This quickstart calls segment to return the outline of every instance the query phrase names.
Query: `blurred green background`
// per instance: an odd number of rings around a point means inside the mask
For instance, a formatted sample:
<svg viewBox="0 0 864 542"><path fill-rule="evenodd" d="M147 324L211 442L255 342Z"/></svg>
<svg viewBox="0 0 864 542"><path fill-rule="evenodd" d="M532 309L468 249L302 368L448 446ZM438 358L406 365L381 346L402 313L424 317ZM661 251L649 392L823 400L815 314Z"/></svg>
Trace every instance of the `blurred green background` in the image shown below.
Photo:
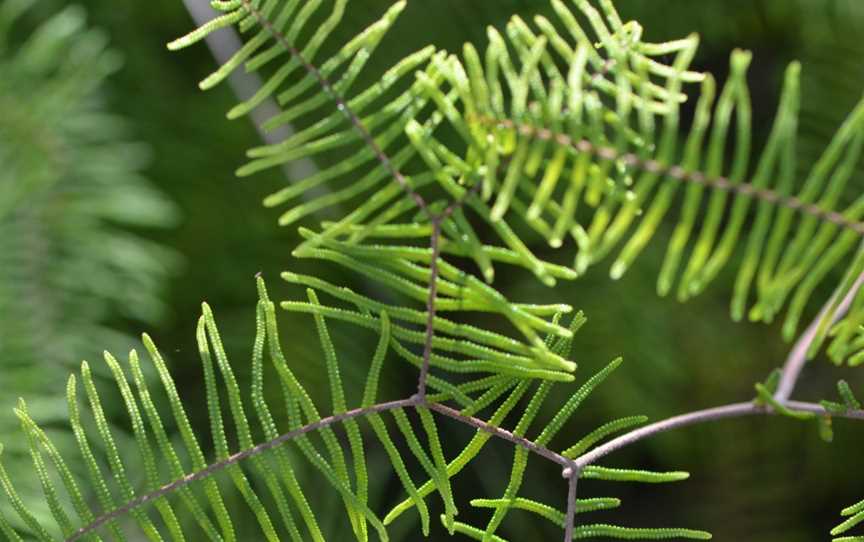
<svg viewBox="0 0 864 542"><path fill-rule="evenodd" d="M232 175L259 136L247 119L229 122L224 115L235 99L227 85L202 94L196 84L215 67L206 46L170 54L163 45L194 26L181 0L122 2L87 0L90 23L102 28L125 62L103 90L107 107L129 119L131 137L148 145L151 157L143 173L177 206L177 225L161 229L135 228L135 232L173 250L183 258L159 294L166 311L148 323L119 314L109 318L111 326L134 336L145 328L168 355L195 422L206 425L202 378L194 340L199 303L206 299L215 310L228 349L242 377L254 334L254 273L262 272L275 299L297 298L301 293L278 280L278 272L288 267L331 276L338 271L292 261L289 253L298 240L295 229L279 229L276 211L262 209L260 199L287 182L274 171L241 182ZM859 467L864 428L838 421L833 445L821 442L814 426L781 419L743 419L692 428L660 436L609 457L607 465L690 470L690 481L657 487L580 483L580 496L620 495L625 501L620 511L592 513L590 520L636 526L680 525L712 531L716 540L801 542L827 539L827 531L838 522L839 510L864 496L864 474ZM625 365L588 401L565 432L578 437L610 417L644 413L654 420L690 410L751 398L754 384L782 363L788 349L775 326L731 323L728 314L729 280L720 280L707 293L684 305L655 296L655 283L669 231L662 232L630 273L616 283L608 278L608 266L600 265L580 280L548 291L526 274L506 276L506 290L516 300L548 300L569 303L587 312L588 322L576 339L575 356L583 379L617 355L624 355ZM811 160L864 90L864 6L853 0L618 0L623 18L641 21L649 40L665 40L698 31L703 43L695 65L723 77L729 53L735 46L755 51L750 76L757 136L766 133L778 98L780 78L788 60L803 61L802 158ZM526 19L548 10L547 0L413 0L373 60L383 66L429 42L456 52L465 40L484 44L486 24L501 27L512 13ZM463 516L481 522L486 513L470 510L468 499L501 494L512 451L507 445L491 443L478 467L465 472L455 484ZM289 360L319 393L326 379L311 319L285 313L283 337ZM835 369L821 360L807 368L798 398L817 399L832 393L834 380L846 377L859 391L864 385L862 375ZM336 341L349 376L362 378L376 337L336 327ZM563 503L565 488L557 470L533 461L523 494L551 503ZM500 533L511 540L558 539L559 534L529 516L513 512ZM339 36L355 33L390 4L389 0L353 0ZM382 453L372 458L381 511L402 498ZM349 540L338 498L323 491L316 506L333 508L329 540ZM407 514L393 526L394 541L420 539L413 514ZM412 388L415 375L405 372L387 383L395 393ZM467 431L444 423L446 437L461 443ZM95 361L105 344L90 344L81 355ZM864 189L864 175L858 175L852 192ZM438 527L431 539L446 540L446 534ZM349 285L358 278L345 276L339 280ZM17 386L0 374L5 388ZM75 330L71 327L54 330L61 335ZM4 417L13 404L2 404Z"/></svg>

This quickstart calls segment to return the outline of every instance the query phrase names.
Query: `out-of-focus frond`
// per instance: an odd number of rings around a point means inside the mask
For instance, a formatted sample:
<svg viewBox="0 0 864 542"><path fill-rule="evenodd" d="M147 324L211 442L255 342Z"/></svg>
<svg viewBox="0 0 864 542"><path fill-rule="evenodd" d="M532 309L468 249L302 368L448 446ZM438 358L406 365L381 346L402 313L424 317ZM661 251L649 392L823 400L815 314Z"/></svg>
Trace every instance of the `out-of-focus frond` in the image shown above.
<svg viewBox="0 0 864 542"><path fill-rule="evenodd" d="M165 310L159 296L165 279L179 263L176 254L131 232L135 229L172 226L177 220L176 208L141 175L149 156L145 145L129 141L131 129L125 120L107 111L100 90L108 76L120 66L119 54L107 48L106 34L88 27L84 8L69 4L43 21L38 21L30 1L6 0L0 3L0 241L0 409L7 413L20 395L30 396L29 408L48 424L63 418L64 400L53 395L71 361L99 352L97 345L123 348L132 340L114 330L111 320L126 319L155 324ZM26 439L7 442L3 460L14 473L30 463ZM1 416L0 433L15 431L9 416ZM27 499L38 511L48 513L45 499ZM28 497L39 491L36 485L21 489ZM65 451L71 443L66 436L58 446Z"/></svg>

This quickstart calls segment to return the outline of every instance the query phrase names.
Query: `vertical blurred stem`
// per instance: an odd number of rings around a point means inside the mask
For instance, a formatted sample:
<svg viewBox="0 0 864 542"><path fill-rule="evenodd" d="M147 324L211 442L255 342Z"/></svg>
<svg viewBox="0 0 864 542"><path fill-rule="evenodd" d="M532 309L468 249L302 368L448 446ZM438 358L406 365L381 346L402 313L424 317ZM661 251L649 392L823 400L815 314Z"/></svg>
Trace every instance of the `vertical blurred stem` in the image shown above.
<svg viewBox="0 0 864 542"><path fill-rule="evenodd" d="M272 131L263 130L262 126L265 121L279 113L280 108L273 98L269 97L251 111L250 116L262 140L268 144L277 143L293 135L294 131L289 124ZM243 45L241 40L234 27L230 26L211 33L204 39L214 58L220 65L226 63ZM229 84L236 95L242 102L254 95L262 85L262 79L255 73L250 73L238 68L232 72L228 79ZM184 0L184 4L198 27L219 15L210 5L209 0ZM289 180L301 179L310 176L318 170L310 159L301 159L282 166L283 172ZM317 197L321 192L310 191L303 194L305 198ZM326 188L320 190L326 192Z"/></svg>

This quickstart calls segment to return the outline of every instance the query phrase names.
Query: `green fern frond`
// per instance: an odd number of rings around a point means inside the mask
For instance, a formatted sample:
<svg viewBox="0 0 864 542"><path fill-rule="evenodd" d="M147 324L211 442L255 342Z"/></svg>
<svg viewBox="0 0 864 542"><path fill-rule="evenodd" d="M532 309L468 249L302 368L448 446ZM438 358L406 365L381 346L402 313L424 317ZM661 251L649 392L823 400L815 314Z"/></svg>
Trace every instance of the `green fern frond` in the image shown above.
<svg viewBox="0 0 864 542"><path fill-rule="evenodd" d="M858 248L864 199L842 209L839 202L864 145L864 102L858 105L800 187L794 178L799 100L799 65L788 68L779 110L761 154L752 153L750 96L746 81L751 54L733 52L729 78L718 93L713 78L689 69L699 42L695 36L660 44L643 42L641 25L623 22L609 0L549 0L556 20L512 18L502 32L490 27L485 51L466 44L460 57L428 47L404 58L364 90L354 84L407 3L397 1L364 31L341 45L327 42L344 17L348 0L215 0L222 15L168 45L171 50L186 47L229 25L249 36L242 48L199 85L211 89L239 67L266 74L259 92L227 113L235 119L273 97L281 108L264 129L293 124L299 129L284 141L251 149L239 175L249 175L301 159L342 155L342 160L265 198L267 207L286 207L278 222L284 226L307 221L321 210L336 210L337 219L299 229L303 239L293 256L328 261L372 281L386 296L365 295L315 276L286 271L281 278L306 290L306 300L280 302L280 308L312 315L322 349L321 369L329 388L329 407L321 408L281 351L275 305L259 277L251 392L241 392L211 310L205 303L196 329L214 457L209 460L164 359L148 335L143 339L162 389L147 381L135 351L128 357L137 396L117 360L106 354L106 364L126 407L147 480L142 493L127 476L134 466L120 452L87 362L80 369L87 405L79 405L76 375L67 384L70 423L95 501L83 499L76 476L22 402L16 411L53 525L44 525L27 508L8 470L0 462L0 485L15 516L14 524L0 509L0 531L20 540L17 530L41 540L91 538L102 528L121 541L131 526L149 540L206 538L228 542L240 539L239 513L252 514L262 539L325 540L319 520L295 471L297 461L308 463L339 497L356 540L388 539L387 525L416 506L423 534L431 533L428 494L440 494L446 530L486 542L504 540L496 533L513 507L540 515L576 538L709 539L709 533L679 528L633 528L606 524L572 525L573 514L618 506L615 498L574 498L577 478L655 483L684 480L688 473L586 466L572 460L612 433L645 420L634 416L604 424L560 455L548 448L586 399L622 362L618 358L586 381L551 416L533 439L528 436L557 382L574 382L573 336L585 320L579 312L564 326L570 305L519 303L493 284L503 268L521 268L546 286L573 279L620 248L610 274L620 278L652 239L675 204L680 185L687 185L657 288L685 300L701 292L725 269L740 243L745 246L734 288L732 317L770 321L788 306L784 334L791 337L813 291L828 274L842 274L842 283L818 330L811 354L827 335L830 322L864 270L864 253ZM483 530L457 521L457 500L451 480L477 457L493 435L515 445L510 475L502 498L471 501L493 511ZM330 326L341 321L378 335L360 405L351 407ZM367 418L408 496L381 520L371 506L367 444L360 420ZM532 452L558 463L570 485L568 513L519 496ZM418 392L403 400L377 402L380 375L390 353L420 370ZM452 459L444 452L437 424L445 416L477 429L470 441ZM557 249L568 243L578 250L571 267L543 260L528 245L529 231ZM838 329L837 357L848 357L864 306L864 294ZM287 427L279 427L264 392L265 370L274 370ZM774 399L771 382L757 385L758 401L790 416L811 417ZM692 125L682 128L681 107L693 84L702 84ZM863 520L857 504L832 534L841 534ZM498 321L481 327L463 322L466 313L481 313ZM389 411L402 439L395 443L382 413ZM846 410L857 402L848 387L840 387ZM180 525L180 504L197 525ZM504 422L517 409L521 412L511 431ZM411 471L418 470L429 479L417 487ZM171 440L165 426L178 428L179 440ZM227 495L228 478L241 499ZM246 414L250 397L257 424ZM168 420L157 404L168 401ZM346 447L335 427L345 427ZM143 506L153 502L159 519ZM332 192L313 192L326 183Z"/></svg>
<svg viewBox="0 0 864 542"><path fill-rule="evenodd" d="M692 539L703 540L711 540L711 535L703 531L677 528L632 528L602 524L579 526L574 531L573 539L602 537L632 540ZM463 523L455 522L456 532L464 534L474 540L485 540L483 531ZM492 542L508 542L503 538L496 535L488 539Z"/></svg>
<svg viewBox="0 0 864 542"><path fill-rule="evenodd" d="M266 125L294 122L327 106L337 110L282 143L250 150L253 161L240 172L245 174L331 149L360 146L350 157L267 198L265 205L282 205L323 183L352 178L350 186L297 205L283 214L279 222L287 225L323 208L353 201L358 205L336 222L325 222L319 232L300 229L306 239L294 252L294 256L329 260L395 290L408 301L427 303L433 263L440 273L437 286L441 296L433 301L437 312L478 310L501 315L522 337L521 345L500 337L480 339L470 327L458 326L459 331L470 334L470 341L444 341L452 324L436 316L434 351L455 351L485 365L487 371L507 371L494 365L523 366L533 377L542 374L557 380L568 379L575 365L548 351L539 335L552 331L566 338L569 332L543 318L564 307L538 307L514 304L499 292L446 261L452 256L466 256L475 261L485 281L492 281L496 262L526 267L547 285L578 276L573 270L537 259L507 222L497 220L498 211L488 211L471 187L481 185L486 194L493 170L477 162L472 150L466 160L437 142L435 130L445 122L453 126L469 148L477 144L478 130L454 104L466 101L472 80L478 84L478 61L464 69L456 58L428 48L404 59L367 90L353 91L352 83L368 57L405 5L397 1L385 15L328 59L316 59L321 42L342 17L345 2L333 2L323 28L312 34L302 32L322 3L316 2L301 9L298 3L241 1L219 4L225 15L169 45L173 49L185 47L227 24L255 32L241 51L201 84L209 88L244 63L250 71L266 68L281 56L284 60L254 99L234 109L228 116L243 114L265 97L277 94L283 111ZM549 21L541 23L548 37L538 38L515 18L505 38L490 30L496 71L500 68L517 99L515 110L525 109L529 87L546 96L538 73L529 68L539 65L554 70L555 62L540 44L548 40L561 54L591 45L590 53L584 51L585 62L618 75L617 83L603 73L585 76L610 96L624 96L652 112L665 110L664 100L683 101L685 95L645 81L646 94L642 97L623 89L634 81L669 77L675 70L649 58L655 48L676 50L679 45L622 47L618 41L637 44L642 30L635 24L622 25L612 7L604 3L605 21L586 3L579 4L610 58L595 52L589 34L577 25L569 27L570 36L558 35ZM432 249L405 243L432 231L430 210L438 204L424 201L430 191L442 189L453 199L463 201L466 209L452 207L440 224L440 256L435 263ZM364 307L373 313L380 312L382 305L307 276L288 273L283 277ZM322 314L376 328L375 320L289 301L283 308ZM422 324L424 310L387 304L390 317ZM480 240L471 212L492 228L505 246L488 245ZM508 39L520 55L533 58L519 75L504 56ZM476 90L503 107L505 92L496 81L492 88ZM560 2L554 4L561 23L575 22L573 13ZM419 155L432 171L404 172ZM702 80L702 75L686 71L679 76L687 81ZM644 63L645 74L630 70L629 61ZM394 337L407 339L404 328L394 325ZM401 217L411 212L421 212L410 224ZM370 244L375 236L387 239L387 244ZM515 357L497 350L504 347L520 356ZM309 94L313 86L324 92ZM420 342L421 333L408 341ZM309 42L296 41L305 34ZM413 72L413 82L404 79Z"/></svg>
<svg viewBox="0 0 864 542"><path fill-rule="evenodd" d="M848 291L864 259L852 253L861 229L859 204L837 210L843 189L860 155L862 106L857 107L799 188L794 178L800 66L789 66L776 121L760 156L751 152L750 105L746 76L752 55L738 50L732 55L730 76L715 102L714 80L688 68L699 43L695 36L662 44L644 43L638 23L623 23L611 3L602 1L599 11L586 1L551 1L556 22L538 16L531 25L516 17L507 24L505 35L491 28L485 55L467 44L461 58L429 50L410 56L376 86L352 94L353 79L405 4L397 2L382 18L328 59L315 59L326 32L311 33L306 42L295 42L322 3L300 8L297 3L239 1L218 4L227 14L169 46L185 47L225 24L256 32L245 47L202 85L208 88L245 62L251 71L264 68L283 55L285 62L262 88L257 100L278 92L285 109L274 122L295 121L300 114L335 104L337 111L283 144L249 151L256 160L243 173L356 141L360 153L268 199L272 205L303 194L318 184L347 176L359 179L338 194L291 208L281 222L291 223L326 205L360 200L340 221L323 223L321 231L303 230L306 238L294 255L330 260L386 284L421 302L428 296L433 250L410 244L369 245L364 242L373 234L406 241L434 230L423 195L436 187L461 204L442 217L440 245L473 259L486 282L494 279L493 253L528 269L550 286L558 278L573 278L623 244L611 273L619 278L648 243L672 207L680 184L688 185L658 285L661 294L670 292L681 270L677 297L685 299L701 292L729 262L739 244L745 246L732 304L733 318L744 317L754 287L757 299L748 312L752 319L770 321L788 304L784 335L790 339L813 290L830 272L847 270L841 291ZM527 320L495 303L500 293L485 291L457 273L440 281L475 291L457 299L435 299L436 308L468 307L477 302L507 318L533 349L535 361L550 361L535 332L543 321ZM539 260L519 237L526 225L557 248L568 236L579 250L572 271ZM680 105L686 98L685 84L702 83L696 114L683 145L679 145ZM476 219L488 225L505 246L486 244L477 234ZM335 28L343 14L344 2L334 2L322 28ZM445 124L458 134L458 146L437 138ZM427 167L411 175L401 172L418 155ZM575 216L581 199L593 210L589 222ZM399 121L375 133L387 114L399 115ZM696 216L704 202L708 212L697 235ZM399 220L409 211L420 211L419 224ZM255 98L232 112L240 115L258 103ZM814 351L827 332L823 324L814 343ZM590 22L586 30L578 23L576 11ZM731 147L732 161L724 168L726 148ZM744 224L754 214L746 242ZM385 271L374 265L384 260L391 262ZM287 304L290 310L308 310L303 305ZM672 56L669 66L656 59ZM399 79L413 72L414 82ZM308 94L315 85L324 92Z"/></svg>
<svg viewBox="0 0 864 542"><path fill-rule="evenodd" d="M848 518L832 529L830 533L833 537L832 542L856 542L863 538L860 536L851 536L837 537L837 535L843 534L864 522L864 500L859 502L842 510L841 515Z"/></svg>
<svg viewBox="0 0 864 542"><path fill-rule="evenodd" d="M700 540L711 539L711 535L703 531L678 528L633 528L600 524L580 525L574 531L573 539L594 537L639 540L674 539L696 539ZM486 507L498 509L507 508L514 508L524 510L538 515L562 527L565 523L565 514L551 506L524 498L512 499L476 499L472 501L472 506ZM617 507L621 502L617 499L579 499L576 504L577 512L587 512ZM475 536L477 540L481 540L481 534L479 530L463 526L466 534Z"/></svg>
<svg viewBox="0 0 864 542"><path fill-rule="evenodd" d="M256 96L230 110L229 119L246 114L268 97L276 96L282 112L267 121L264 128L272 129L305 116L317 115L318 120L281 143L251 149L248 153L252 161L237 172L245 175L336 148L354 147L353 157L270 196L264 201L267 206L283 205L322 183L361 179L349 186L309 201L284 213L279 223L289 224L308 214L363 194L381 194L379 188L388 181L393 170L402 166L414 153L402 135L405 124L419 114L425 105L414 100L415 92L408 76L423 65L435 53L431 46L407 57L385 73L373 87L357 91L353 87L356 78L406 5L404 1L395 3L378 21L343 45L330 58L318 58L322 45L343 17L348 0L308 3L244 0L215 5L226 14L168 45L171 50L187 47L221 27L232 25L255 35L232 58L201 83L202 88L210 88L226 78L230 72L244 64L249 71L272 70ZM382 204L392 200L401 193L398 185ZM385 150L393 162L378 163ZM360 118L361 126L356 126L349 110ZM310 32L312 21L319 26ZM298 41L300 35L307 36L304 42ZM413 180L405 179L406 184L413 185Z"/></svg>
<svg viewBox="0 0 864 542"><path fill-rule="evenodd" d="M860 107L854 111L799 189L793 179L799 96L799 65L790 65L776 121L760 157L751 156L749 96L745 78L752 56L739 50L732 55L730 76L714 105L714 80L688 69L699 41L694 37L664 44L643 44L638 24L623 24L609 2L599 11L583 0L574 6L589 21L594 40L579 25L572 9L559 0L552 3L558 22L537 17L535 28L518 18L511 19L504 36L491 28L485 58L468 44L462 58L431 51L411 58L397 77L383 76L389 85L413 70L415 82L400 84L405 92L366 118L362 112L388 91L372 86L353 104L349 89L357 70L346 66L341 87L330 76L354 54L373 47L404 6L400 3L332 59L315 62L319 38L302 45L293 42L318 6L304 11L290 3L280 12L274 4L245 2L226 4L231 10L217 22L258 28L254 39L206 83L215 82L262 49L264 60L247 65L255 70L282 54L290 58L263 90L265 96L283 89L283 102L299 97L317 84L324 91L302 101L300 111L336 104L337 110L301 145L267 167L354 140L361 146L360 154L282 192L294 198L326 180L350 174L359 179L334 199L318 204L303 203L283 214L282 223L291 223L331 203L355 201L377 186L343 219L322 224L322 231L301 230L306 239L293 254L332 261L396 290L407 299L426 303L433 264L440 268L441 296L433 301L437 310L480 310L501 314L521 334L535 368L573 370L546 351L537 332L551 326L540 314L523 314L498 292L444 260L448 254L471 257L486 281L493 281L495 260L525 267L550 286L558 278L571 279L624 243L611 272L620 277L650 240L673 205L679 184L689 184L658 285L661 293L669 292L681 268L678 297L684 300L702 291L728 263L743 237L748 216L755 212L735 286L733 318L742 318L754 286L758 297L749 312L751 319L770 321L788 304L784 335L791 338L812 291L829 272L846 269L845 291L864 260L852 254L860 205L841 211L834 209L860 153ZM528 226L557 248L568 236L579 250L572 270L536 259L517 233ZM422 199L436 185L461 204L440 221L440 258L433 263L434 250L408 243L432 232L431 204ZM684 84L703 83L696 114L684 145L678 145L680 104L686 99ZM378 118L390 107L406 108L400 121L376 135ZM476 219L488 225L505 246L488 244L478 237ZM424 310L389 305L392 315L422 322ZM410 176L401 172L416 154L429 169ZM459 135L458 147L437 139L445 123ZM207 26L170 45L183 47L212 31ZM588 223L575 216L580 199L595 210ZM697 236L695 217L704 200L708 213ZM525 365L530 361L497 356L482 361ZM327 24L337 25L344 6L336 1ZM287 273L287 280L311 286L311 278ZM319 282L334 296L346 298L346 291ZM416 223L399 219L410 211L420 211ZM727 145L733 147L730 167L723 169ZM310 307L290 301L284 308L307 311ZM673 55L671 66L658 63L656 57ZM696 238L689 258L683 257L691 238ZM306 70L297 82L286 74ZM387 244L370 244L375 236L387 239ZM260 149L249 152L261 159L268 152ZM821 343L827 330L822 325L816 343ZM340 121L343 132L327 132ZM406 189L411 197L394 201Z"/></svg>
<svg viewBox="0 0 864 542"><path fill-rule="evenodd" d="M211 475L224 469L258 522L262 538L279 541L286 535L295 540L324 540L307 499L294 476L289 457L281 447L265 456L253 441L252 426L245 409L246 394L240 390L220 338L213 313L205 303L197 331L215 456L208 462L199 443L200 435L193 429L171 375L154 343L145 335L143 341L159 376L172 418L182 437L182 450L178 450L165 433L165 423L154 402L157 390L146 381L134 350L128 359L137 389L137 397L127 381L124 367L108 353L104 357L129 413L140 455L131 460L118 454L114 433L102 408L101 401L89 364L82 364L81 377L89 409L83 409L78 400L78 378L72 375L67 386L70 420L87 472L85 483L96 490L99 511L81 498L80 485L50 438L31 418L23 400L16 411L29 444L33 461L55 524L43 526L27 509L8 471L0 465L0 484L13 509L31 533L43 540L56 540L51 530L57 528L67 538L82 535L99 540L92 529L105 523L116 539L126 539L117 520L122 514L131 513L145 539L156 541L169 534L171 541L202 537L215 540L235 540L236 511L226 507L224 491ZM278 346L272 308L262 283L253 360L252 400L265 436L272 441L280 435L262 395L263 361L266 343L270 343L271 361L284 376L288 371ZM365 522L370 521L382 540L387 540L383 525L367 508L362 489L348 486L343 456L334 440L330 458L337 469L322 457L313 443L296 441L299 448L345 497L347 511L356 516L358 540L365 540ZM308 396L302 398L302 386L288 377L293 414L317 421L317 411ZM137 494L126 474L143 461L147 482L144 495ZM178 522L180 502L195 519L201 531L194 535ZM230 443L222 415L229 414L238 440ZM159 526L141 505L152 501L162 521ZM294 520L292 508L299 511L310 537L301 534ZM186 485L200 479L206 504ZM258 495L255 481L263 481L273 501ZM69 517L63 502L70 498L78 518ZM63 483L66 496L52 483L56 471ZM166 484L181 497L177 500L166 498ZM363 473L362 453L355 449L358 471ZM239 463L238 455L249 458L250 468L245 470ZM227 408L221 404L222 389L228 398ZM145 426L140 408L144 410L150 427ZM156 453L150 444L155 437L159 449ZM160 463L170 468L162 473ZM3 518L4 532L9 521ZM289 503L285 490L294 502ZM51 462L43 460L46 453Z"/></svg>
<svg viewBox="0 0 864 542"><path fill-rule="evenodd" d="M86 12L80 5L61 5L44 1L5 0L0 5L0 158L0 372L0 404L11 409L20 395L28 396L30 409L49 425L64 419L65 398L47 391L62 383L70 362L99 354L99 347L125 350L135 339L117 330L117 318L155 324L166 311L161 295L166 279L174 273L180 262L177 254L130 231L134 229L169 228L177 223L178 209L141 176L150 155L146 146L129 140L131 125L106 108L104 97L106 81L120 66L118 53L108 46L106 33L90 26ZM36 516L58 513L43 492L47 481L35 475L18 486L23 498ZM34 452L27 437L8 442L3 458L10 472L30 471ZM16 433L16 417L0 418L0 433L7 435ZM71 434L57 437L56 447L65 454L75 447ZM21 525L4 502L0 507L15 528ZM82 490L88 499L94 494L84 486Z"/></svg>
<svg viewBox="0 0 864 542"><path fill-rule="evenodd" d="M449 480L476 457L491 435L480 430L457 457L448 460L440 441L433 403L428 407L401 400L390 409L409 449L431 481L416 487L400 446L393 441L375 402L383 363L395 339L388 312L380 313L379 344L372 358L360 410L351 408L344 393L336 349L331 339L325 315L314 314L323 351L322 373L327 373L334 413L325 419L281 352L273 304L260 277L255 339L252 351L252 380L250 393L241 390L222 342L213 310L204 303L196 332L202 367L213 454L209 458L202 445L203 433L192 426L182 397L158 348L146 334L142 339L161 385L149 384L135 350L125 365L106 352L105 362L128 413L138 452L129 457L118 452L116 430L110 424L89 363L82 364L79 376L71 375L67 387L70 422L86 472L83 478L71 469L50 438L33 420L23 400L16 411L28 442L32 460L54 523L45 524L29 511L15 485L19 473L9 474L0 456L0 487L22 525L8 524L11 533L22 529L44 541L55 540L55 529L66 539L100 539L96 533L103 528L122 541L130 525L120 519L129 514L146 540L237 540L240 502L254 518L262 540L325 540L305 490L295 475L294 458L282 443L289 441L341 496L357 540L369 540L367 528L370 524L382 541L388 537L384 526L409 507L417 506L424 531L429 533L429 511L424 497L434 490L441 494L450 532L455 532L456 500ZM382 521L368 507L366 445L356 416L363 411L403 482L409 499ZM489 422L500 425L532 385L532 381L494 375L449 385L469 399L461 415L470 416L497 404ZM289 426L279 430L263 391L266 358L278 376ZM552 382L541 380L512 433L524 436L551 389ZM342 420L350 446L344 451L331 425ZM424 434L416 433L404 409L411 406L417 411ZM140 464L144 467L145 485L137 488L128 475ZM95 504L82 498L80 486L93 487L98 498ZM229 501L222 478L231 482L242 499ZM181 439L175 444L164 429L169 425L177 428ZM323 449L306 434L313 431L321 437ZM594 378L578 396L583 398L598 381ZM250 397L258 424L247 415ZM185 514L195 519L195 525L180 523ZM156 405L167 401L168 418ZM266 440L256 444L253 434L261 433ZM310 290L310 304L318 305L317 296ZM82 382L86 406L78 398ZM126 371L131 371L135 388L130 385ZM598 509L605 505L598 501L588 506ZM582 318L576 318L572 330L581 325ZM146 505L151 503L156 514L152 516ZM442 400L451 398L445 389ZM353 477L347 466L353 462Z"/></svg>
<svg viewBox="0 0 864 542"><path fill-rule="evenodd" d="M802 184L794 179L799 101L799 64L789 66L775 123L760 155L752 151L750 99L745 77L752 55L739 50L732 54L730 75L714 105L714 80L687 71L698 44L693 36L663 51L675 55L672 65L659 72L628 52L643 44L633 44L623 27L605 34L598 15L587 2L575 2L591 21L610 60L592 75L588 58L598 52L588 42L567 50L552 25L535 21L544 33L538 36L521 19L510 20L506 39L492 31L484 67L480 54L467 46L462 60L452 57L440 68L446 82L437 90L439 110L459 133L471 134L453 148L424 141L415 143L429 168L450 179L441 179L444 188L457 186L460 171L485 171L482 194L469 196L465 204L483 219L514 232L529 227L557 248L568 238L578 251L573 267L580 274L622 245L610 271L614 279L622 276L653 236L672 209L680 185L687 185L657 287L661 295L670 292L678 280L677 296L683 301L703 291L727 266L740 245L743 256L734 285L732 316L770 322L787 306L784 336L791 340L812 292L831 273L842 273L841 293L848 292L864 265L857 244L862 233L860 200L840 209L841 196L861 156L863 105L856 106ZM702 91L685 141L679 146L680 106L684 83L702 80ZM836 303L823 320L811 353L823 342ZM606 94L596 80L614 79L616 92ZM697 233L697 212L705 205L707 212ZM667 76L659 87L650 78L660 73ZM446 87L457 91L457 100L446 98ZM559 15L568 9L560 2L553 2ZM534 263L535 272L543 280L542 264ZM607 23L614 29L616 19L609 15ZM727 168L727 146L732 157ZM580 201L591 211L581 211ZM452 187L454 198L462 194Z"/></svg>

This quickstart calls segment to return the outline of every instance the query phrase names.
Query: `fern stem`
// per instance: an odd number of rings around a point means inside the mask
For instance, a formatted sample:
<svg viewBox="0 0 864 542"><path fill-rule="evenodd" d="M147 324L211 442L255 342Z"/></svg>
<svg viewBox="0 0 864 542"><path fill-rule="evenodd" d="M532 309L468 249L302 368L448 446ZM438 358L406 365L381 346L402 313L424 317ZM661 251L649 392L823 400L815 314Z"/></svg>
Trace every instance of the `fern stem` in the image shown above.
<svg viewBox="0 0 864 542"><path fill-rule="evenodd" d="M244 460L258 455L305 434L351 419L403 408L425 407L470 426L512 443L563 467L565 477L570 479L568 489L568 518L572 502L575 515L575 485L581 471L587 466L617 450L656 434L683 427L722 419L761 414L773 414L777 412L752 402L737 403L698 411L674 417L634 430L572 460L530 440L471 416L467 416L443 404L430 403L416 395L406 399L386 402L355 409L323 418L237 453L134 499L99 516L67 538L65 542L75 542L108 522L193 482L204 479ZM848 410L843 413L830 413L820 405L797 401L784 401L783 405L790 410L798 412L811 412L818 415L864 420L864 410ZM573 529L573 519L565 521L565 528Z"/></svg>
<svg viewBox="0 0 864 542"><path fill-rule="evenodd" d="M657 434L679 428L723 419L764 414L778 414L776 410L751 402L741 402L697 411L669 418L634 430L612 440L576 458L574 464L578 471L615 451ZM849 410L843 413L831 413L820 405L812 403L796 401L781 401L781 405L794 412L808 412L822 416L828 416L864 420L864 410Z"/></svg>
<svg viewBox="0 0 864 542"><path fill-rule="evenodd" d="M429 287L426 305L427 309L427 320L426 324L422 364L418 381L418 390L417 397L420 402L426 403L426 390L433 344L434 332L434 322L436 310L436 301L439 273L438 261L440 254L441 216L435 216L432 220L432 231L430 239L431 249Z"/></svg>
<svg viewBox="0 0 864 542"><path fill-rule="evenodd" d="M570 460L555 452L524 437L518 436L511 432L492 425L480 419L462 414L456 410L445 405L437 403L428 403L426 407L474 428L488 433L521 447L565 468L573 468L575 465L574 461Z"/></svg>
<svg viewBox="0 0 864 542"><path fill-rule="evenodd" d="M373 152L378 160L402 188L414 201L420 209L429 214L428 206L424 198L414 190L390 158L376 141L370 132L363 124L359 117L349 106L346 100L336 90L333 85L324 75L318 67L306 60L298 49L288 41L287 37L278 29L248 0L241 0L244 9L254 17L262 27L266 29L273 37L279 43L288 51L307 72L315 78L322 89L335 103L337 107L355 128L362 139Z"/></svg>
<svg viewBox="0 0 864 542"><path fill-rule="evenodd" d="M795 344L785 362L774 398L781 402L786 401L792 394L808 357L808 353L819 331L823 326L823 322L835 304L840 293L839 288L829 299L822 308L817 316ZM838 321L848 310L858 291L864 282L864 272L856 280L851 288L830 317L832 325Z"/></svg>
<svg viewBox="0 0 864 542"><path fill-rule="evenodd" d="M441 251L441 245L442 223L464 204L466 200L478 190L481 185L479 182L459 198L453 201L440 213L431 217L432 230L430 236L431 255L430 260L429 291L426 304L427 310L427 320L425 330L424 346L421 370L418 381L418 390L417 397L421 404L426 403L426 391L434 337L434 324L436 312L436 301L438 286L438 280L440 273L438 263Z"/></svg>
<svg viewBox="0 0 864 542"><path fill-rule="evenodd" d="M418 401L414 398L405 399L377 404L332 415L283 434L277 437L232 455L220 461L210 464L205 468L194 472L163 486L158 489L140 496L96 518L91 522L77 530L73 535L68 538L66 542L75 542L104 524L177 489L188 485L196 481L206 478L242 461L265 452L300 436L347 420L392 410L416 406Z"/></svg>
<svg viewBox="0 0 864 542"><path fill-rule="evenodd" d="M785 195L770 189L761 188L747 182L735 182L731 179L723 176L714 176L698 170L690 171L676 165L667 165L656 159L645 159L633 153L622 153L616 148L597 145L586 139L578 139L542 126L536 126L511 120L488 117L475 117L474 121L482 124L495 126L502 129L514 130L519 136L553 142L558 145L574 148L577 152L591 155L607 161L619 160L626 165L651 174L668 176L683 183L691 183L776 204L854 232L864 237L864 222L849 218L842 213L828 209L814 203L809 203L798 197Z"/></svg>
<svg viewBox="0 0 864 542"><path fill-rule="evenodd" d="M565 542L569 542L573 540L573 534L575 527L576 505L577 485L579 477L578 472L568 468L563 472L568 481L568 487L567 506L565 520Z"/></svg>

